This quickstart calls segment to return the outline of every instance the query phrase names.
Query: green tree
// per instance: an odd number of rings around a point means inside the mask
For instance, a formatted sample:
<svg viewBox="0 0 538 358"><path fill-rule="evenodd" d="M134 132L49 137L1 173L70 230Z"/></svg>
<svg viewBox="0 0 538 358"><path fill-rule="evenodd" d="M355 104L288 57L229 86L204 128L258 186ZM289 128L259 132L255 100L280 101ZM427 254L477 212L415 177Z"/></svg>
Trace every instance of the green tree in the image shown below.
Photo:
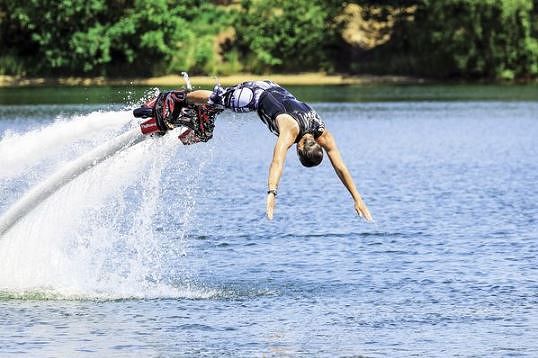
<svg viewBox="0 0 538 358"><path fill-rule="evenodd" d="M106 61L106 46L98 45L88 46L95 58L91 60L89 65L81 61L80 48L73 48L72 38L73 34L80 37L79 33L91 29L89 37L99 36L104 31L100 23L101 16L107 13L104 0L62 0L58 1L46 0L32 0L23 2L10 0L5 0L4 6L7 14L8 28L3 34L6 47L26 61L29 73L43 73L66 68L72 70L91 67L91 62L98 63Z"/></svg>
<svg viewBox="0 0 538 358"><path fill-rule="evenodd" d="M443 2L428 0L424 0L416 12L415 21L408 30L411 38L410 50L417 58L417 70L425 75L449 77L502 78L508 79L529 77L538 75L538 46L536 38L532 36L532 15L533 5L531 0L448 0Z"/></svg>
<svg viewBox="0 0 538 358"><path fill-rule="evenodd" d="M0 42L5 50L0 56L0 66L7 67L11 58L22 64L28 74L54 75L61 74L143 75L162 74L180 70L208 71L214 73L220 55L214 51L214 40L219 31L231 22L232 16L220 16L225 13L221 8L205 1L169 0L33 0L26 1L4 0L0 6L0 17L3 21L0 27Z"/></svg>
<svg viewBox="0 0 538 358"><path fill-rule="evenodd" d="M236 25L238 46L248 69L257 72L265 72L270 70L298 71L325 68L330 67L326 50L330 45L334 32L331 26L332 21L331 14L322 0L299 0L291 1L281 0L267 1L246 0L242 1L242 10Z"/></svg>

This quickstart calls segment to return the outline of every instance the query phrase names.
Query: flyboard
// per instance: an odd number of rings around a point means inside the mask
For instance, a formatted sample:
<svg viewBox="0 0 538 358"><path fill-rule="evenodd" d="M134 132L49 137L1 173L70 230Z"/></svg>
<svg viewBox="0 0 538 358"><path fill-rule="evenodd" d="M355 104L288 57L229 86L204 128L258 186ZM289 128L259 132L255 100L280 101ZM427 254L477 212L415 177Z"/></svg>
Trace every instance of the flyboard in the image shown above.
<svg viewBox="0 0 538 358"><path fill-rule="evenodd" d="M183 127L179 139L185 144L190 144L200 141L206 141L211 138L214 120L219 111L211 108L207 105L195 106L186 102L186 92L192 89L188 75L183 72L183 77L186 83L187 91L173 91L161 93L155 98L145 103L139 108L133 110L134 117L148 119L140 124L140 128L133 129L107 142L64 166L44 181L31 189L26 193L0 217L0 238L25 216L55 192L80 175L119 152L137 144L154 135L164 135L167 131L179 127Z"/></svg>

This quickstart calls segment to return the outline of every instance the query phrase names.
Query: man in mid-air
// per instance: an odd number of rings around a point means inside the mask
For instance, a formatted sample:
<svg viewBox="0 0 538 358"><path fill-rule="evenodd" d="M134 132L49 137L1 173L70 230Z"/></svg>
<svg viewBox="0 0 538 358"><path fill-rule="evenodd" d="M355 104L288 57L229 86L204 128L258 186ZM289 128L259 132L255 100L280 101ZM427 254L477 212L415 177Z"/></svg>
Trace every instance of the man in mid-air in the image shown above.
<svg viewBox="0 0 538 358"><path fill-rule="evenodd" d="M368 222L372 222L372 217L366 205L363 201L354 183L350 173L342 159L334 139L319 116L309 105L296 99L292 94L282 87L271 81L253 81L242 83L225 89L218 85L212 91L200 90L192 91L187 94L187 102L198 105L208 104L220 109L229 109L235 112L245 112L256 111L271 132L278 136L274 151L269 173L266 206L266 214L269 219L273 219L276 195L288 149L295 143L297 148L297 153L302 164L307 167L319 165L323 158L323 149L325 150L336 173L353 198L356 213Z"/></svg>

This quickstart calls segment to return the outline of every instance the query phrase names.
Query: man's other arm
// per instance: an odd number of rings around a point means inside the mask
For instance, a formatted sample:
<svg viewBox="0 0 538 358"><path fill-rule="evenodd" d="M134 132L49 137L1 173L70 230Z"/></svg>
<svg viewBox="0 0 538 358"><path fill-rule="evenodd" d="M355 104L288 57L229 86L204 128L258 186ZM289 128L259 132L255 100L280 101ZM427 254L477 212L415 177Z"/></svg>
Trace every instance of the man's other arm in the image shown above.
<svg viewBox="0 0 538 358"><path fill-rule="evenodd" d="M356 213L370 223L373 219L372 216L357 189L350 173L342 158L333 136L331 134L328 130L325 130L322 135L318 138L318 142L326 151L333 167L337 175L347 189L350 193L354 201Z"/></svg>

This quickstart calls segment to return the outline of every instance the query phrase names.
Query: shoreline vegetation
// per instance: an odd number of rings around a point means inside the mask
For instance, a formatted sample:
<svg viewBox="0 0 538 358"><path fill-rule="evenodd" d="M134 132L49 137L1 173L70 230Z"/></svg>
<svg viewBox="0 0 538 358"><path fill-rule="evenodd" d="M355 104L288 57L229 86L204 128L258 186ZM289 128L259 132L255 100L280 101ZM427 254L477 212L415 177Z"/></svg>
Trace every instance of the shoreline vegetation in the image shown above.
<svg viewBox="0 0 538 358"><path fill-rule="evenodd" d="M259 80L271 80L282 85L300 85L304 86L333 85L387 84L421 84L431 82L427 79L402 76L376 75L360 75L328 74L321 72L310 72L308 73L259 75L246 73L222 76L190 76L191 84L196 87L212 87L218 82L224 85L232 85L246 81ZM0 87L6 88L15 87L65 86L126 86L130 85L141 86L147 85L152 86L162 86L166 87L179 85L183 85L184 81L181 75L170 75L155 77L118 79L120 78L90 77L24 77L0 75Z"/></svg>
<svg viewBox="0 0 538 358"><path fill-rule="evenodd" d="M188 71L192 75L225 75L235 79L236 74L320 73L353 75L318 79L294 78L293 83L351 83L400 81L407 82L416 78L428 78L437 81L531 82L538 80L538 7L536 0L468 0L446 1L418 0L356 0L352 1L330 0L215 0L205 1L183 0L141 0L137 1L77 0L47 1L0 1L0 75L12 76L2 79L3 84L78 83L169 83L162 76ZM214 84L214 79L201 79Z"/></svg>

